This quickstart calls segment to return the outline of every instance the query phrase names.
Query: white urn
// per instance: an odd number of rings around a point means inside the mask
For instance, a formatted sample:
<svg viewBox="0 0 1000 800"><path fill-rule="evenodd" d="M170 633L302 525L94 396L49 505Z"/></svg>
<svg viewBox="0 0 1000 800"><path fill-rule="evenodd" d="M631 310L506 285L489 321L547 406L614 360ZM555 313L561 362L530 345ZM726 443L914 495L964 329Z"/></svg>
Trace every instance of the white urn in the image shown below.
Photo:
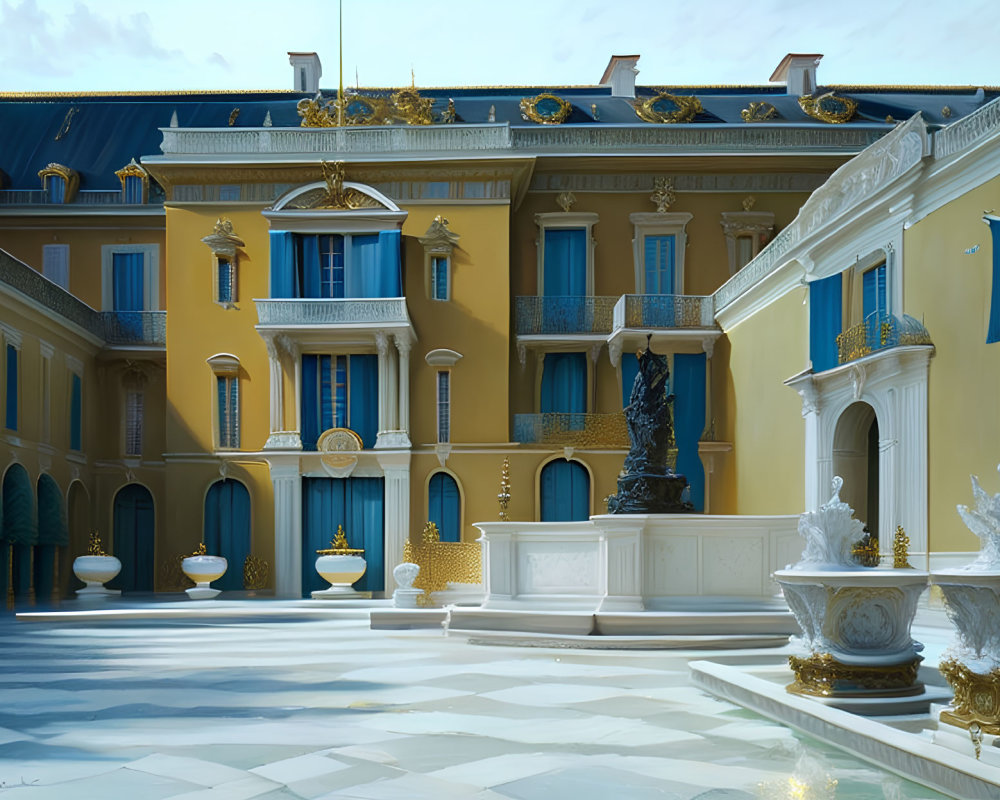
<svg viewBox="0 0 1000 800"><path fill-rule="evenodd" d="M106 588L103 584L115 578L121 571L122 565L119 559L113 556L105 555L84 555L76 558L73 563L73 570L76 577L85 583L85 587L77 590L76 595L81 598L119 595L120 591Z"/></svg>
<svg viewBox="0 0 1000 800"><path fill-rule="evenodd" d="M367 563L363 557L364 549L349 548L343 526L338 526L337 533L329 549L317 551L318 556L315 567L319 575L331 585L328 589L312 591L312 597L318 599L344 599L361 597L362 593L355 590L352 585L366 573Z"/></svg>
<svg viewBox="0 0 1000 800"><path fill-rule="evenodd" d="M228 565L227 559L223 557L198 553L181 560L182 572L197 585L186 590L187 595L193 600L213 599L220 594L220 590L211 588L209 583L222 577L226 572Z"/></svg>

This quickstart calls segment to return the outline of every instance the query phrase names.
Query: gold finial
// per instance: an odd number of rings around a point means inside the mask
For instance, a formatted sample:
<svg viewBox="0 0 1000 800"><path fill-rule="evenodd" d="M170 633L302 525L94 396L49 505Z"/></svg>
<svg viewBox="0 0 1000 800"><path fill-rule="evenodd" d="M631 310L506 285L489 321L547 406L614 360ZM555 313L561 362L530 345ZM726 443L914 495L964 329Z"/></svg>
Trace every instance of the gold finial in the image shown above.
<svg viewBox="0 0 1000 800"><path fill-rule="evenodd" d="M497 496L500 509L499 516L499 521L509 521L508 511L507 511L511 496L509 458L505 457L502 465L501 476L500 491Z"/></svg>
<svg viewBox="0 0 1000 800"><path fill-rule="evenodd" d="M908 548L910 541L902 526L898 525L894 536L893 545L893 568L898 569L913 568L908 559Z"/></svg>
<svg viewBox="0 0 1000 800"><path fill-rule="evenodd" d="M949 106L945 105L941 111L941 115L945 118L950 118L952 115L952 110Z"/></svg>
<svg viewBox="0 0 1000 800"><path fill-rule="evenodd" d="M351 548L346 537L346 533L342 524L338 524L337 530L330 544L329 548L315 551L320 555L347 555L362 554L365 552L363 548Z"/></svg>
<svg viewBox="0 0 1000 800"><path fill-rule="evenodd" d="M756 199L753 195L749 195L742 201L742 205L744 212L750 212L755 204L756 203Z"/></svg>
<svg viewBox="0 0 1000 800"><path fill-rule="evenodd" d="M649 198L656 206L657 213L666 213L677 198L672 181L668 178L664 177L658 177L654 179L654 192Z"/></svg>
<svg viewBox="0 0 1000 800"><path fill-rule="evenodd" d="M192 556L206 555L207 551L205 543L201 542L192 554Z"/></svg>
<svg viewBox="0 0 1000 800"><path fill-rule="evenodd" d="M427 544L440 541L440 535L435 522L429 521L425 525L422 534L422 543L426 545Z"/></svg>
<svg viewBox="0 0 1000 800"><path fill-rule="evenodd" d="M100 535L97 529L91 531L89 538L89 544L87 552L87 555L98 556L107 556L107 555L102 546Z"/></svg>
<svg viewBox="0 0 1000 800"><path fill-rule="evenodd" d="M349 545L347 540L345 531L342 524L338 526L335 536L331 542L331 549L348 549Z"/></svg>
<svg viewBox="0 0 1000 800"><path fill-rule="evenodd" d="M446 123L454 123L456 119L456 111L453 99L449 98L446 109L442 116L442 121Z"/></svg>
<svg viewBox="0 0 1000 800"><path fill-rule="evenodd" d="M558 194L556 198L557 205L565 212L569 212L571 208L576 201L575 195L571 192L565 191Z"/></svg>

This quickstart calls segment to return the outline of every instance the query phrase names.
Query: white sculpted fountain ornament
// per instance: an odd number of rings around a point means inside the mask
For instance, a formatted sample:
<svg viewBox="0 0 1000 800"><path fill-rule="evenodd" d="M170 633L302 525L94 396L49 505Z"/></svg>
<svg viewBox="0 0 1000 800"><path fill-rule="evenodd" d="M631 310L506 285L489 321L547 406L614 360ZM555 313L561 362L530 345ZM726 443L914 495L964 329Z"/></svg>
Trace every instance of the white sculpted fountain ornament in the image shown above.
<svg viewBox="0 0 1000 800"><path fill-rule="evenodd" d="M227 559L220 556L208 555L205 544L201 543L192 555L183 559L181 563L182 572L197 585L187 589L186 594L193 600L202 600L213 599L220 594L220 590L211 588L209 583L222 577L226 572L228 565Z"/></svg>
<svg viewBox="0 0 1000 800"><path fill-rule="evenodd" d="M832 498L817 510L800 515L798 529L806 543L801 562L773 574L801 628L808 655L789 657L796 680L788 687L789 692L826 697L903 697L921 694L924 687L916 681L922 646L911 639L910 630L918 598L927 583L927 573L909 569L884 569L859 566L851 552L863 535L863 525L838 495L843 484L841 477L834 477Z"/></svg>
<svg viewBox="0 0 1000 800"><path fill-rule="evenodd" d="M958 504L957 510L965 525L980 539L981 547L978 557L964 568L934 571L930 581L941 588L945 598L947 612L956 629L956 635L940 664L940 670L954 691L954 702L940 714L941 721L982 737L984 746L1000 741L1000 626L997 622L1000 611L1000 494L991 496L982 489L976 477L971 477L976 505L974 509ZM984 752L995 753L998 747L984 747ZM1000 764L1000 755L989 760Z"/></svg>
<svg viewBox="0 0 1000 800"><path fill-rule="evenodd" d="M76 577L85 583L85 587L77 590L76 595L81 599L119 595L120 591L105 588L103 584L115 578L122 569L122 564L118 558L106 554L103 550L99 534L95 529L91 534L87 553L76 558L73 563L73 570Z"/></svg>
<svg viewBox="0 0 1000 800"><path fill-rule="evenodd" d="M352 585L364 575L367 567L366 561L363 557L364 549L349 548L343 525L338 525L337 531L330 548L316 551L319 556L315 565L317 572L331 585L329 589L313 591L311 596L316 599L340 599L366 597L370 595L356 591Z"/></svg>

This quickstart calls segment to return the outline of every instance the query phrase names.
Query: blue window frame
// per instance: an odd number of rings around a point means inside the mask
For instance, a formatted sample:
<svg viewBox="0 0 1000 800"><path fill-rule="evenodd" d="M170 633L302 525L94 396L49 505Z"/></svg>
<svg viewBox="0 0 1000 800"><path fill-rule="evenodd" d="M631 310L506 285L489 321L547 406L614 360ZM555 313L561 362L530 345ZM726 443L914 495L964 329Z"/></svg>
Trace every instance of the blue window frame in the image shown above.
<svg viewBox="0 0 1000 800"><path fill-rule="evenodd" d="M986 343L994 343L1000 341L1000 217L988 215L983 218L991 231L993 249L992 258L992 280L990 310L988 329Z"/></svg>
<svg viewBox="0 0 1000 800"><path fill-rule="evenodd" d="M219 448L240 448L239 400L239 385L237 376L220 376L216 377L217 383L218 442Z"/></svg>
<svg viewBox="0 0 1000 800"><path fill-rule="evenodd" d="M459 542L461 537L460 510L460 496L457 483L452 476L444 472L438 472L431 476L428 486L428 521L434 522L438 529L441 541Z"/></svg>
<svg viewBox="0 0 1000 800"><path fill-rule="evenodd" d="M432 256L431 273L432 299L436 300L445 301L450 299L449 258L445 256Z"/></svg>
<svg viewBox="0 0 1000 800"><path fill-rule="evenodd" d="M339 235L327 235L319 237L320 257L320 296L327 298L345 298L344 236Z"/></svg>
<svg viewBox="0 0 1000 800"><path fill-rule="evenodd" d="M77 374L73 373L71 379L70 427L70 449L78 451L82 449L82 378Z"/></svg>
<svg viewBox="0 0 1000 800"><path fill-rule="evenodd" d="M644 271L645 283L644 288L646 294L675 294L675 235L649 235L644 237Z"/></svg>
<svg viewBox="0 0 1000 800"><path fill-rule="evenodd" d="M887 265L883 263L863 273L862 280L862 293L863 319L867 320L874 314L877 318L888 314L887 290Z"/></svg>
<svg viewBox="0 0 1000 800"><path fill-rule="evenodd" d="M19 388L18 384L19 370L19 350L12 344L7 344L5 349L6 357L6 383L5 398L6 402L5 417L5 428L16 432L18 425L18 406Z"/></svg>

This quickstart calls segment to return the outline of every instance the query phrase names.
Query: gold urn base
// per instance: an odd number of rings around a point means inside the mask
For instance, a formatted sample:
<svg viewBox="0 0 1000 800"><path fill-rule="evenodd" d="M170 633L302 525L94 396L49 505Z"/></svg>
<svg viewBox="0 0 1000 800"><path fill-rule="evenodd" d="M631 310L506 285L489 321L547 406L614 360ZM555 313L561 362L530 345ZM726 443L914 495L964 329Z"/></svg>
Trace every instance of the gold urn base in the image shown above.
<svg viewBox="0 0 1000 800"><path fill-rule="evenodd" d="M911 661L892 665L850 665L837 661L831 654L815 654L804 658L795 656L789 656L789 664L796 679L786 687L788 692L807 696L826 697L907 697L921 694L924 690L923 684L917 682L918 667L923 658L919 656Z"/></svg>
<svg viewBox="0 0 1000 800"><path fill-rule="evenodd" d="M940 721L968 730L974 724L978 725L983 734L1000 735L1000 668L984 674L974 672L961 663L953 659L940 662L939 668L954 692L954 699L951 705L940 713Z"/></svg>

